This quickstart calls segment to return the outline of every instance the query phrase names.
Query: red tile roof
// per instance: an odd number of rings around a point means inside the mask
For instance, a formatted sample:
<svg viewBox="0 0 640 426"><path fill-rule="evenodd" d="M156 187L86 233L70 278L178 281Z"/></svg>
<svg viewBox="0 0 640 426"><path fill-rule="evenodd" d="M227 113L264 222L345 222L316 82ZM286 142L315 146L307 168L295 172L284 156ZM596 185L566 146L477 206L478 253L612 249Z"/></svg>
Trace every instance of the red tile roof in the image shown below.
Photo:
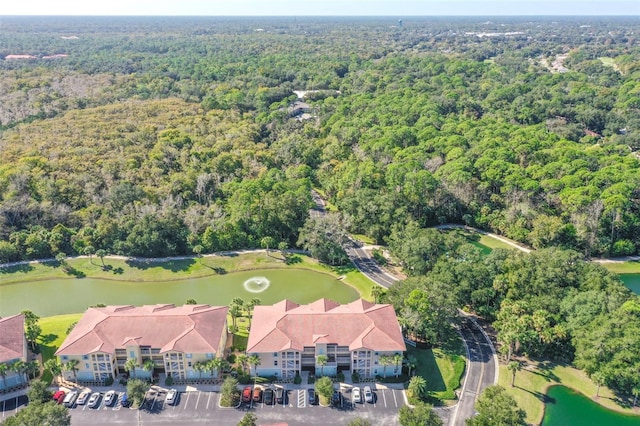
<svg viewBox="0 0 640 426"><path fill-rule="evenodd" d="M25 319L23 314L19 314L10 317L0 318L0 362L6 362L18 358L22 359L24 355L25 335L24 336L25 324Z"/></svg>
<svg viewBox="0 0 640 426"><path fill-rule="evenodd" d="M302 305L286 300L270 306L255 306L252 325L247 347L247 353L274 352L291 349L302 351L305 346L313 346L317 343L330 343L342 346L349 346L350 350L366 349L384 351L405 351L406 347L393 306L386 304L374 304L362 299L343 305L327 299L321 299L307 305Z"/></svg>
<svg viewBox="0 0 640 426"><path fill-rule="evenodd" d="M186 305L178 307L171 304L136 306L131 305L96 308L89 308L55 354L58 355L75 355L88 354L96 352L113 353L116 348L122 349L129 345L149 346L153 348L160 348L160 352L176 351L188 353L216 353L222 334L226 328L227 307L212 307L208 305Z"/></svg>

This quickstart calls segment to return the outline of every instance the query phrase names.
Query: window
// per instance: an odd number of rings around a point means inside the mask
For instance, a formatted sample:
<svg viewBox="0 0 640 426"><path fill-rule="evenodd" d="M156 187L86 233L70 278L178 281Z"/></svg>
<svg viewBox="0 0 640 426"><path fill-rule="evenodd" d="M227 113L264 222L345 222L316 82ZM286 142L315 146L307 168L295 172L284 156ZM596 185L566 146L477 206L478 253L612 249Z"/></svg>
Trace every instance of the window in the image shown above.
<svg viewBox="0 0 640 426"><path fill-rule="evenodd" d="M213 358L213 354L211 353L207 353L206 356L207 359L211 359Z"/></svg>
<svg viewBox="0 0 640 426"><path fill-rule="evenodd" d="M88 355L83 355L82 359L84 360L88 360L89 359Z"/></svg>
<svg viewBox="0 0 640 426"><path fill-rule="evenodd" d="M273 355L274 357L278 357L278 353L276 352L274 352Z"/></svg>
<svg viewBox="0 0 640 426"><path fill-rule="evenodd" d="M192 359L192 354L191 353L187 353L186 356L186 358L190 359L191 357Z"/></svg>
<svg viewBox="0 0 640 426"><path fill-rule="evenodd" d="M188 363L188 367L192 367L192 363L190 360Z"/></svg>
<svg viewBox="0 0 640 426"><path fill-rule="evenodd" d="M278 366L278 361L276 360L274 360L274 366Z"/></svg>
<svg viewBox="0 0 640 426"><path fill-rule="evenodd" d="M90 367L89 368L90 364L89 363L85 363L85 369L89 369Z"/></svg>
<svg viewBox="0 0 640 426"><path fill-rule="evenodd" d="M133 350L129 352L129 358L135 358L135 350L134 352Z"/></svg>
<svg viewBox="0 0 640 426"><path fill-rule="evenodd" d="M63 356L60 358L64 361L68 360L68 356Z"/></svg>
<svg viewBox="0 0 640 426"><path fill-rule="evenodd" d="M377 352L375 352L375 356L378 356L380 354Z"/></svg>

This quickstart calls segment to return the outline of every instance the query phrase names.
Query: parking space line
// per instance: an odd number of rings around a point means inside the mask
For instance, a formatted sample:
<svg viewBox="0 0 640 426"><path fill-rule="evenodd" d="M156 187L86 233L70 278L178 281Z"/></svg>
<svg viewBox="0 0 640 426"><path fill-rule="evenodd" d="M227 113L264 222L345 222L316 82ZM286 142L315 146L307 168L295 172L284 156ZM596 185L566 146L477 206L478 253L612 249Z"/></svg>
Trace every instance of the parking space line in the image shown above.
<svg viewBox="0 0 640 426"><path fill-rule="evenodd" d="M396 395L396 390L392 390L392 394L394 398L394 402L396 409L398 406Z"/></svg>
<svg viewBox="0 0 640 426"><path fill-rule="evenodd" d="M387 407L386 398L384 390L382 390L382 394L383 398L384 406Z"/></svg>
<svg viewBox="0 0 640 426"><path fill-rule="evenodd" d="M195 409L197 409L199 404L199 401L202 393L200 390L198 393L198 397L197 397Z"/></svg>
<svg viewBox="0 0 640 426"><path fill-rule="evenodd" d="M209 395L207 401L206 408L208 411L210 403L212 394L212 392L209 392Z"/></svg>
<svg viewBox="0 0 640 426"><path fill-rule="evenodd" d="M3 405L3 411L2 409L3 417L5 417L5 411L6 405L6 401L2 401Z"/></svg>
<svg viewBox="0 0 640 426"><path fill-rule="evenodd" d="M183 410L186 410L190 396L191 392L185 392L187 397L184 405Z"/></svg>
<svg viewBox="0 0 640 426"><path fill-rule="evenodd" d="M298 392L298 400L297 402L298 408L305 408L306 406L306 394L304 389L299 389Z"/></svg>

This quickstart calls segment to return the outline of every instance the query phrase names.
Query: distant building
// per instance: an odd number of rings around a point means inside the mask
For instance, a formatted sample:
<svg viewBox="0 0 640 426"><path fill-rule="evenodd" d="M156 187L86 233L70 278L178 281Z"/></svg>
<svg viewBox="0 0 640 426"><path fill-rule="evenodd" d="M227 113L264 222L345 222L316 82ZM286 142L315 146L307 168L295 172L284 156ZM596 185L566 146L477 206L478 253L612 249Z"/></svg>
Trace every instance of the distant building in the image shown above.
<svg viewBox="0 0 640 426"><path fill-rule="evenodd" d="M17 361L27 362L28 354L28 349L25 334L25 318L23 314L0 318L0 364L5 364L7 368L5 376L0 379L0 390L9 389L25 383L25 377L16 372L11 369L11 365Z"/></svg>
<svg viewBox="0 0 640 426"><path fill-rule="evenodd" d="M304 102L300 101L294 101L289 107L289 116L292 117L297 117L309 112L311 108L310 105Z"/></svg>
<svg viewBox="0 0 640 426"><path fill-rule="evenodd" d="M214 307L207 305L186 305L178 307L170 303L137 307L131 305L90 308L86 311L56 353L62 364L74 359L79 361L76 373L78 381L100 381L126 373L125 363L132 358L139 367L133 372L138 377L150 377L153 372L144 370L141 366L148 360L154 361L154 372L168 374L177 379L197 378L202 374L194 369L195 363L223 356L227 340L227 307ZM64 371L66 380L73 379L73 372ZM202 377L211 377L211 373L203 373Z"/></svg>
<svg viewBox="0 0 640 426"><path fill-rule="evenodd" d="M382 356L401 355L406 349L401 330L393 306L388 304L375 304L361 299L345 305L326 299L321 299L307 305L302 305L286 300L270 306L255 306L252 324L247 346L247 354L259 356L261 361L254 373L265 376L275 376L286 379L295 377L296 373L305 370L326 375L336 375L338 371L356 372L362 377L372 377L385 374L394 375L402 365L389 366L385 369L379 361ZM325 365L318 365L317 355L326 355L327 361Z"/></svg>

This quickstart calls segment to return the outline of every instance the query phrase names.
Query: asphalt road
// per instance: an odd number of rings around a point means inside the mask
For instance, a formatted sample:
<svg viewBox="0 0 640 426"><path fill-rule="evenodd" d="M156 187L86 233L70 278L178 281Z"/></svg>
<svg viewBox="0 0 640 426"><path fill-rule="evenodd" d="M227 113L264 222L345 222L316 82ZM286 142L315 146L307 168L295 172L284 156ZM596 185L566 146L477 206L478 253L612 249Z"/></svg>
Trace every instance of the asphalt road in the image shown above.
<svg viewBox="0 0 640 426"><path fill-rule="evenodd" d="M466 372L458 403L453 409L437 410L444 422L450 426L465 425L465 420L473 416L475 412L475 403L482 390L497 382L497 372L498 366L492 342L483 332L482 328L470 318L462 314L460 332L467 350L467 359ZM352 241L350 247L346 247L346 251L351 261L363 274L376 283L386 288L394 284L398 279L382 269L366 252L356 241ZM315 217L325 214L325 203L318 193L312 190L312 196L316 206L311 212Z"/></svg>

